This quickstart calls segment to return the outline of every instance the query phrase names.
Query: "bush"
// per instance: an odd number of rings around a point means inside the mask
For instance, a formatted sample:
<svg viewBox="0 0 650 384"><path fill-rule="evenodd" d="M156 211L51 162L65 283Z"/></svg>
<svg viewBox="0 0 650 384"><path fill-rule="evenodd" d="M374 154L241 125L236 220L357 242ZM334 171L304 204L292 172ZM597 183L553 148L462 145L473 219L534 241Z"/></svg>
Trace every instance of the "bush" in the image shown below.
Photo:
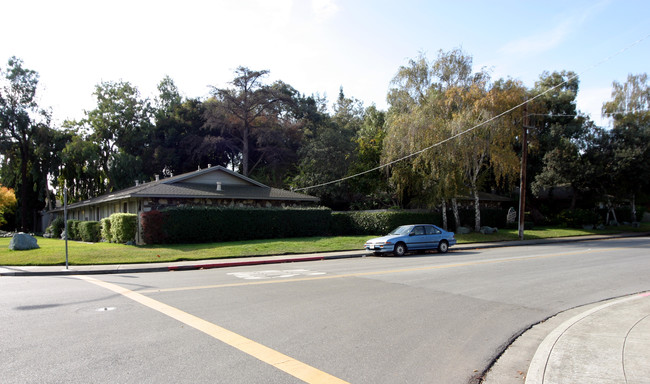
<svg viewBox="0 0 650 384"><path fill-rule="evenodd" d="M101 238L104 240L108 242L112 242L113 240L112 234L111 231L111 223L110 218L104 218L100 220L101 230Z"/></svg>
<svg viewBox="0 0 650 384"><path fill-rule="evenodd" d="M583 209L567 209L569 210L564 210L558 215L558 219L561 225L572 228L581 228L585 225L593 225L597 224L599 220L599 216L593 210Z"/></svg>
<svg viewBox="0 0 650 384"><path fill-rule="evenodd" d="M265 208L197 207L176 207L165 209L159 212L153 211L142 214L143 230L143 240L148 243L194 243L292 237L304 237L325 235L330 226L331 212L328 208Z"/></svg>
<svg viewBox="0 0 650 384"><path fill-rule="evenodd" d="M167 237L163 229L165 215L161 212L157 210L146 212L141 213L141 220L143 240L146 244L157 244L164 243Z"/></svg>
<svg viewBox="0 0 650 384"><path fill-rule="evenodd" d="M83 221L78 224L78 230L81 240L87 242L99 242L101 238L100 233L101 232L100 223L96 221Z"/></svg>
<svg viewBox="0 0 650 384"><path fill-rule="evenodd" d="M331 232L335 235L348 235L352 234L361 235L373 235L386 234L400 225L422 223L441 224L442 219L440 214L432 212L387 211L354 211L350 212L340 212L332 214L332 225Z"/></svg>
<svg viewBox="0 0 650 384"><path fill-rule="evenodd" d="M70 219L67 223L67 232L68 230L67 236L68 240L81 240L78 229L78 226L80 222L79 220Z"/></svg>
<svg viewBox="0 0 650 384"><path fill-rule="evenodd" d="M124 243L135 240L137 221L137 214L121 213L115 213L110 216L111 237L114 242L119 243Z"/></svg>
<svg viewBox="0 0 650 384"><path fill-rule="evenodd" d="M53 238L60 239L61 235L65 228L65 222L63 218L59 216L54 219L51 223L49 227L49 232L52 236Z"/></svg>

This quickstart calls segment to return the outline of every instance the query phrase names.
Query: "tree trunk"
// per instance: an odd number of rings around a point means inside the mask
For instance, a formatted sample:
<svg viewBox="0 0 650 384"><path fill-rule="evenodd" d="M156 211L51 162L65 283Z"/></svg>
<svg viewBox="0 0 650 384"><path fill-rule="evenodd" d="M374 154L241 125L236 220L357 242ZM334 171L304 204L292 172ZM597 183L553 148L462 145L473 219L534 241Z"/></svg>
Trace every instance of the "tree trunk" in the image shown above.
<svg viewBox="0 0 650 384"><path fill-rule="evenodd" d="M27 225L27 190L28 186L27 177L27 155L23 148L21 152L21 194L20 192L21 200L21 231L28 232Z"/></svg>
<svg viewBox="0 0 650 384"><path fill-rule="evenodd" d="M460 218L457 201L455 197L451 199L452 203L452 208L454 216L455 224L456 225L455 229L456 233L461 225Z"/></svg>
<svg viewBox="0 0 650 384"><path fill-rule="evenodd" d="M474 196L475 218L475 232L479 232L481 227L480 206L478 191L475 185L472 186L472 191Z"/></svg>
<svg viewBox="0 0 650 384"><path fill-rule="evenodd" d="M443 198L441 205L442 213L443 225L443 229L447 231L449 229L448 228L447 207L445 198L444 200Z"/></svg>
<svg viewBox="0 0 650 384"><path fill-rule="evenodd" d="M250 128L246 126L244 131L242 147L242 171L244 176L248 177L249 175L249 143L248 136L249 138Z"/></svg>
<svg viewBox="0 0 650 384"><path fill-rule="evenodd" d="M631 216L632 222L636 222L637 221L636 216L635 197L635 194L632 194L631 203Z"/></svg>

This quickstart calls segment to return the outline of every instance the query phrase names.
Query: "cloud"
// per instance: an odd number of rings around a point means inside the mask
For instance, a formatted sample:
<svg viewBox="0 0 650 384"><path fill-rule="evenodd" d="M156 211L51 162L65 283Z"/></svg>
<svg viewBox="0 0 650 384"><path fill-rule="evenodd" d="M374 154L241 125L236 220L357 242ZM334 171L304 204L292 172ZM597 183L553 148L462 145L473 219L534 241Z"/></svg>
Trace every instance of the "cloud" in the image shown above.
<svg viewBox="0 0 650 384"><path fill-rule="evenodd" d="M572 30L573 21L566 20L550 30L533 35L524 37L510 42L503 46L499 51L505 54L525 55L542 53L550 50L556 47L562 43Z"/></svg>
<svg viewBox="0 0 650 384"><path fill-rule="evenodd" d="M322 21L331 17L339 11L339 7L334 0L312 0L312 10L317 20Z"/></svg>

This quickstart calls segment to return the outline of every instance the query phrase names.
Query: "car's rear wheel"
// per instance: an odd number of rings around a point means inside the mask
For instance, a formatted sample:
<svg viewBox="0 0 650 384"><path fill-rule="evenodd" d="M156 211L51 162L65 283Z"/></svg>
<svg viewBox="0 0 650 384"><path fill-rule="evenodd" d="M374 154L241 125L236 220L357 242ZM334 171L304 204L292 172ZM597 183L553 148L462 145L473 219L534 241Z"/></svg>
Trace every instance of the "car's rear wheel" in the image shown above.
<svg viewBox="0 0 650 384"><path fill-rule="evenodd" d="M441 253L445 253L448 251L449 247L448 242L444 240L443 240L439 243L438 250Z"/></svg>
<svg viewBox="0 0 650 384"><path fill-rule="evenodd" d="M394 250L394 254L397 256L402 256L407 253L407 248L405 244L400 242L396 244Z"/></svg>

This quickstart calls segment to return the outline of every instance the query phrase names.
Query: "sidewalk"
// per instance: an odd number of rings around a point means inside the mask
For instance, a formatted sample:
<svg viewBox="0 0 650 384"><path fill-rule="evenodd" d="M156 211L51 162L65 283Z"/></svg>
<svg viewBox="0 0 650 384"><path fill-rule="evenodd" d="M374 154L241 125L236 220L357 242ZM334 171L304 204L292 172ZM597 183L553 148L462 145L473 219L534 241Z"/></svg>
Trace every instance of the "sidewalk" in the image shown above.
<svg viewBox="0 0 650 384"><path fill-rule="evenodd" d="M264 256L231 258L174 262L135 264L107 265L69 265L67 270L64 266L0 266L0 276L36 276L59 275L101 274L159 272L190 270L255 265L289 263L308 261L315 261L372 256L369 252L362 250L349 251L271 256ZM573 242L628 237L637 237L650 235L649 233L625 233L610 235L596 235L558 238L531 240L460 244L450 247L451 251L519 246Z"/></svg>
<svg viewBox="0 0 650 384"><path fill-rule="evenodd" d="M650 383L650 293L642 293L619 299L615 299L579 314L567 320L551 332L539 346L529 367L525 384L584 383L625 383L629 384Z"/></svg>

